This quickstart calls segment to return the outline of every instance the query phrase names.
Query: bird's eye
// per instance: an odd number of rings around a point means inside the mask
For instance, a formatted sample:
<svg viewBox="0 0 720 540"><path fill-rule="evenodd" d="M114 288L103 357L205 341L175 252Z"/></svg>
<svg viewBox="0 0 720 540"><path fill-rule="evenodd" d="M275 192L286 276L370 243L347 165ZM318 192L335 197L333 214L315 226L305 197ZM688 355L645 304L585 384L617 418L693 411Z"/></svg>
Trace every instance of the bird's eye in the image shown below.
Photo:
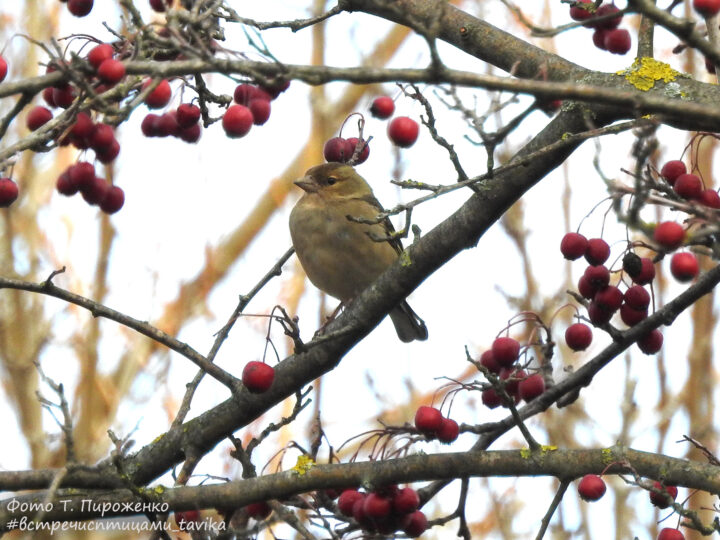
<svg viewBox="0 0 720 540"><path fill-rule="evenodd" d="M333 185L337 182L337 178L333 177L328 177L327 181L327 185Z"/></svg>

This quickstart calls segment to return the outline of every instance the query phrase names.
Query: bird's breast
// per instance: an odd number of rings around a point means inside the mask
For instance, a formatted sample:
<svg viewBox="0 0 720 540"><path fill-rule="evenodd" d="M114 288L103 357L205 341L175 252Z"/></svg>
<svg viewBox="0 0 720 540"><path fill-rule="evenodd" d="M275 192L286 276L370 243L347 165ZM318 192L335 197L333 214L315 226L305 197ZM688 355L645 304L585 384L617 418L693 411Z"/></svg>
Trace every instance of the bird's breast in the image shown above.
<svg viewBox="0 0 720 540"><path fill-rule="evenodd" d="M308 277L314 285L328 294L342 300L350 300L376 279L398 256L388 242L374 242L366 233L370 231L382 236L384 229L379 225L371 225L356 223L347 219L346 215L353 215L353 210L342 205L327 205L318 197L306 195L296 205L290 215L290 228L292 240L298 257Z"/></svg>

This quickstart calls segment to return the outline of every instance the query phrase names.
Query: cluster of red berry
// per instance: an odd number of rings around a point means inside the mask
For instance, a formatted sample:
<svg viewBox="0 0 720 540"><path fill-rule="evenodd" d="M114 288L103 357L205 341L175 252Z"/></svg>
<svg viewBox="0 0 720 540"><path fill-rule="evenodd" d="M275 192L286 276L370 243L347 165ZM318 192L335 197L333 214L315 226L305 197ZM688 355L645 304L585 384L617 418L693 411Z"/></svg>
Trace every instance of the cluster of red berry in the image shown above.
<svg viewBox="0 0 720 540"><path fill-rule="evenodd" d="M234 98L235 104L227 108L222 120L222 125L228 137L237 138L245 136L250 130L253 125L262 125L266 123L271 113L271 101L289 88L289 81L282 81L272 86L257 86L249 84L239 84L234 91Z"/></svg>
<svg viewBox="0 0 720 540"><path fill-rule="evenodd" d="M369 142L355 137L346 139L339 136L330 139L326 142L323 148L323 154L327 162L353 163L353 165L365 162L369 156Z"/></svg>
<svg viewBox="0 0 720 540"><path fill-rule="evenodd" d="M579 496L584 500L588 502L593 502L602 498L606 491L606 484L600 476L592 474L586 474L580 481L577 488ZM653 490L649 492L650 503L660 509L666 509L674 502L678 494L678 490L676 486L672 485L666 485L656 480L653 484ZM684 540L684 536L678 529L670 528L663 528L659 534L656 540Z"/></svg>
<svg viewBox="0 0 720 540"><path fill-rule="evenodd" d="M340 513L347 517L352 517L366 532L375 532L386 535L401 530L409 537L414 538L418 537L428 529L428 521L423 512L419 510L420 500L415 490L409 487L401 488L392 486L365 493L361 492L355 489L346 489L340 494L337 505Z"/></svg>
<svg viewBox="0 0 720 540"><path fill-rule="evenodd" d="M459 434L459 427L456 421L449 418L444 417L439 409L429 406L420 406L416 412L414 421L417 429L429 439L437 439L441 442L448 444L455 441Z"/></svg>
<svg viewBox="0 0 720 540"><path fill-rule="evenodd" d="M545 381L540 373L529 374L516 365L519 358L520 346L518 341L509 337L500 337L495 339L490 350L485 351L480 357L480 364L490 372L499 376L501 387L516 404L523 400L529 402L545 392ZM481 399L484 405L492 409L499 406L508 407L509 403L504 399L502 392L498 392L498 388L493 387L482 391Z"/></svg>
<svg viewBox="0 0 720 540"><path fill-rule="evenodd" d="M590 301L587 309L589 319L596 327L607 323L619 309L621 320L628 326L633 326L647 318L651 299L649 293L643 286L651 283L655 277L655 269L652 260L648 258L641 258L632 252L628 252L623 259L623 271L630 277L634 284L626 289L624 293L616 285L610 285L610 271L604 264L610 256L610 246L600 238L587 239L579 233L566 233L561 242L560 249L564 257L569 260L576 260L583 256L589 264L578 283L578 290L581 296ZM585 350L592 341L592 330L584 323L575 323L566 330L565 337L567 345L575 351ZM636 343L645 354L656 354L662 346L663 340L662 334L654 329ZM664 234L667 228L665 223L661 223L656 229L655 239L662 245L668 240ZM680 227L680 241L684 233L681 226L671 222L665 222Z"/></svg>
<svg viewBox="0 0 720 540"><path fill-rule="evenodd" d="M366 161L369 156L369 141L357 137L347 138L337 136L328 140L323 147L323 154L326 161L331 162L349 163L353 165L360 164ZM393 119L388 125L388 136L392 143L403 148L410 148L416 141L419 134L419 126L417 122L406 116L401 116ZM371 116L383 120L390 118L394 114L395 106L393 100L387 96L379 96L373 100L370 108Z"/></svg>
<svg viewBox="0 0 720 540"><path fill-rule="evenodd" d="M180 139L188 143L194 143L199 140L201 133L201 128L199 121L201 114L200 108L196 105L189 103L183 103L175 109L166 112L160 115L150 113L145 116L141 125L141 130L146 137L163 137L172 136Z"/></svg>
<svg viewBox="0 0 720 540"><path fill-rule="evenodd" d="M388 125L387 132L389 138L393 144L402 148L410 148L416 141L419 134L419 126L416 121L406 116L395 117ZM370 110L372 116L379 119L385 120L391 117L394 112L394 102L389 96L379 96L373 100Z"/></svg>
<svg viewBox="0 0 720 540"><path fill-rule="evenodd" d="M108 214L113 214L122 208L125 198L123 190L117 186L109 184L105 178L96 175L95 168L90 162L80 161L68 167L58 178L56 185L58 192L66 196L70 196L80 192L84 200L91 205L98 205L102 211Z"/></svg>
<svg viewBox="0 0 720 540"><path fill-rule="evenodd" d="M582 21L584 26L595 30L592 37L593 44L599 49L606 50L614 54L624 55L631 49L631 37L628 30L618 28L623 17L618 8L613 4L603 4L596 8L594 0L577 0L570 8L570 15L573 20Z"/></svg>

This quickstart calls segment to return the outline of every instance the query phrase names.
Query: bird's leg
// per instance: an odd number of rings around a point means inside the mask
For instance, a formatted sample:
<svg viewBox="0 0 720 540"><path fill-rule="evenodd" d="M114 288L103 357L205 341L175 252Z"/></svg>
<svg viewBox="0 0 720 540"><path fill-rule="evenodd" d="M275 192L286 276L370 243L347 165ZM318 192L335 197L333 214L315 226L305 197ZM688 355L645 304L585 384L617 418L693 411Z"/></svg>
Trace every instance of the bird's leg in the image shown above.
<svg viewBox="0 0 720 540"><path fill-rule="evenodd" d="M323 334L325 329L327 325L337 317L340 312L344 307L346 303L341 301L331 314L327 317L325 321L315 333L314 336L318 336ZM349 304L350 301L346 302Z"/></svg>

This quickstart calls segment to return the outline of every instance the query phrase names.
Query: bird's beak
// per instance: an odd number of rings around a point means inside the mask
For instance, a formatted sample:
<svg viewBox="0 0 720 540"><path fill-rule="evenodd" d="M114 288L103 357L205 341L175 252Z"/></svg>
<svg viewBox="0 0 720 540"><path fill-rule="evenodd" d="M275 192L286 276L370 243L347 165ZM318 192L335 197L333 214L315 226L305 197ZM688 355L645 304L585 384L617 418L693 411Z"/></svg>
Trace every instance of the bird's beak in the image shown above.
<svg viewBox="0 0 720 540"><path fill-rule="evenodd" d="M309 177L304 177L294 182L294 184L301 188L306 192L311 193L318 191L318 184Z"/></svg>

